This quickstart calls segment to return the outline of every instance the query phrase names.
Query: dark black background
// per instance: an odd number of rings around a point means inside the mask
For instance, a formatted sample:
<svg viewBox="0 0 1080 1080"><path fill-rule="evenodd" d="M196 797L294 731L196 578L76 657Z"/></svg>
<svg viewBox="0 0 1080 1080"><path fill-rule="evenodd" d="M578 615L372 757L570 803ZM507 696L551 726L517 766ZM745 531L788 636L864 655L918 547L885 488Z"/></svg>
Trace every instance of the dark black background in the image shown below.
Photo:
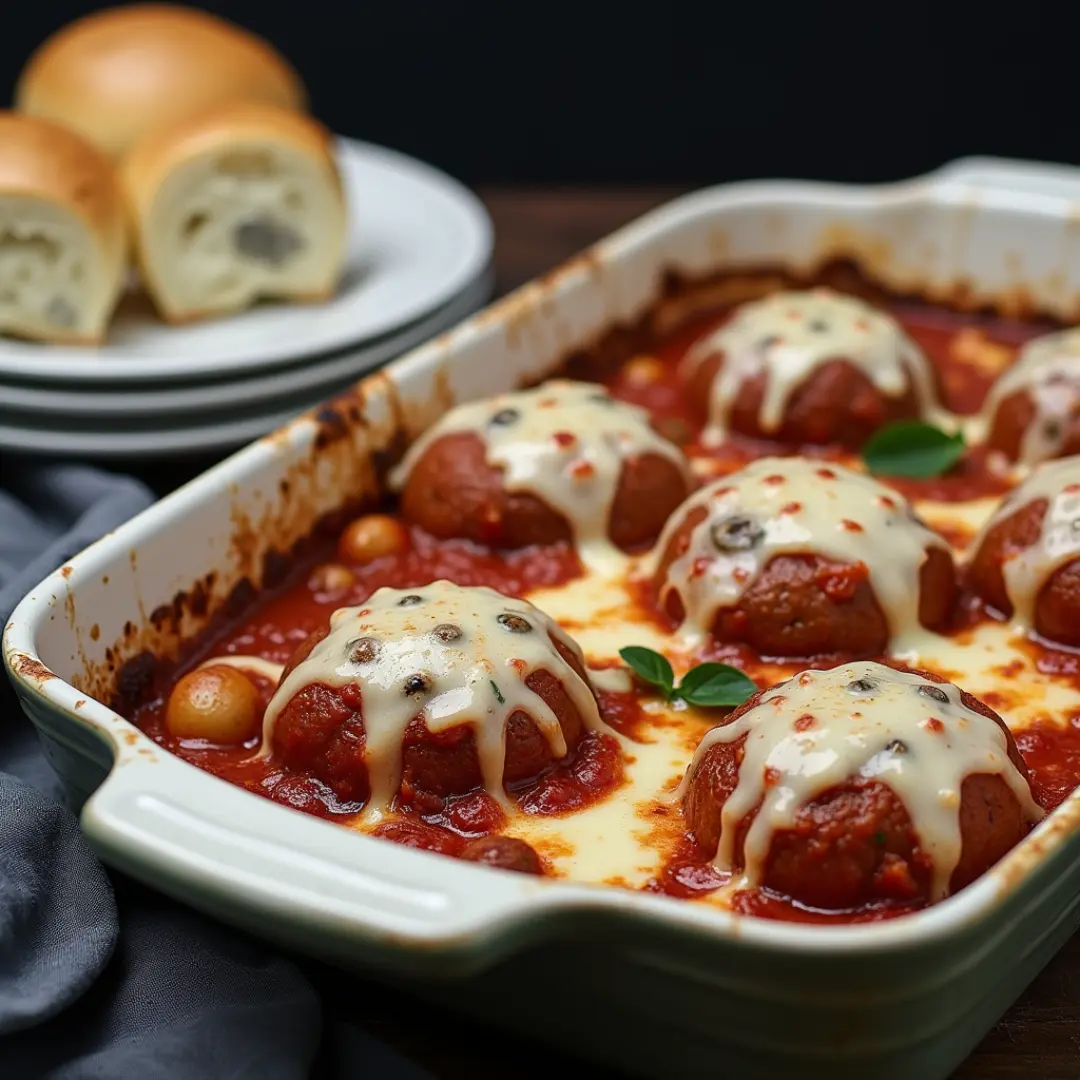
<svg viewBox="0 0 1080 1080"><path fill-rule="evenodd" d="M623 3L556 0L278 0L221 0L202 5L265 35L288 55L309 84L316 113L338 132L387 144L428 159L472 183L704 183L766 175L867 182L904 178L969 153L1080 162L1080 50L1070 4L1047 5L1011 0L1001 4L915 3L691 3L686 0L627 0ZM25 56L54 28L101 5L62 0L7 0L0 29L0 75L8 95Z"/></svg>

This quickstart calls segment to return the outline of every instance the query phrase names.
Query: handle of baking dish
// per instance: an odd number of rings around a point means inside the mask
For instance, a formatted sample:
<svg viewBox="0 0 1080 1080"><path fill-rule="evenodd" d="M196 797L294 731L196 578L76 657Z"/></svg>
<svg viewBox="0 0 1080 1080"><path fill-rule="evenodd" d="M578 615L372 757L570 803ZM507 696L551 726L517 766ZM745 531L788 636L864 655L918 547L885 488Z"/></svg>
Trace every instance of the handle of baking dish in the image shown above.
<svg viewBox="0 0 1080 1080"><path fill-rule="evenodd" d="M261 934L332 956L355 945L365 961L378 961L380 951L398 966L412 959L448 961L454 953L464 962L488 961L528 936L529 920L521 917L553 894L544 881L519 874L502 873L366 836L274 803L214 777L156 748L124 755L83 809L83 829L106 862L196 907Z"/></svg>
<svg viewBox="0 0 1080 1080"><path fill-rule="evenodd" d="M1060 200L1071 202L1080 201L1080 168L1065 165L988 157L967 157L949 163L928 177L934 186L956 186L972 191L1005 196Z"/></svg>

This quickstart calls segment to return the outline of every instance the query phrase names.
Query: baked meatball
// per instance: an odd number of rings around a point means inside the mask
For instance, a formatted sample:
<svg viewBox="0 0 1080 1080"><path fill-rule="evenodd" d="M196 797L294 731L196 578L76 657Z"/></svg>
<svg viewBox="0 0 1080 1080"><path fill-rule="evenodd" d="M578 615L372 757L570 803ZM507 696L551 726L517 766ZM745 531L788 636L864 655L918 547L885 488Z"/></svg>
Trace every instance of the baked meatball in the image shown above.
<svg viewBox="0 0 1080 1080"><path fill-rule="evenodd" d="M936 375L927 358L892 317L855 298L822 288L801 292L782 292L740 306L729 320L693 346L682 364L690 400L707 405L708 421L702 439L707 445L721 442L729 432L798 445L835 443L856 450L877 430L890 422L923 416L935 407L938 395Z"/></svg>
<svg viewBox="0 0 1080 1080"><path fill-rule="evenodd" d="M552 620L524 600L510 599L490 589L437 581L413 591L380 588L363 606L335 610L325 632L313 634L288 664L265 714L262 748L289 769L323 780L344 802L364 803L367 816L375 817L397 802L428 811L440 808L442 799L482 788L506 808L506 789L530 781L574 749L586 729L600 727L598 709L579 648Z"/></svg>
<svg viewBox="0 0 1080 1080"><path fill-rule="evenodd" d="M1002 373L991 388L984 410L989 422L987 444L1014 461L1030 465L1046 460L1080 453L1080 328L1039 337L1022 348L1015 363Z"/></svg>
<svg viewBox="0 0 1080 1080"><path fill-rule="evenodd" d="M501 395L457 407L420 438L391 476L391 487L400 491L403 517L441 539L459 537L504 549L566 541L576 542L585 558L614 548L628 549L654 541L667 517L692 488L691 473L681 450L655 432L644 409L614 400L600 385L555 379L534 389Z"/></svg>
<svg viewBox="0 0 1080 1080"><path fill-rule="evenodd" d="M924 525L903 497L868 476L837 465L797 458L765 458L696 492L672 515L658 544L654 584L660 607L681 624L681 636L692 644L704 638L744 642L763 656L806 657L838 653L867 657L906 647L922 628L937 629L949 619L956 588L954 561L946 542Z"/></svg>
<svg viewBox="0 0 1080 1080"><path fill-rule="evenodd" d="M1033 630L1048 640L1072 646L1080 646L1080 455L1040 464L1029 477L1003 500L973 545L969 571L970 584L987 603L1024 630Z"/></svg>
<svg viewBox="0 0 1080 1080"><path fill-rule="evenodd" d="M843 911L882 901L937 901L965 886L1000 859L1044 814L1031 795L1024 763L1005 724L991 709L956 687L928 675L862 661L823 671L806 671L749 699L702 740L681 788L687 827L718 869L742 874L746 887L764 887L812 908Z"/></svg>

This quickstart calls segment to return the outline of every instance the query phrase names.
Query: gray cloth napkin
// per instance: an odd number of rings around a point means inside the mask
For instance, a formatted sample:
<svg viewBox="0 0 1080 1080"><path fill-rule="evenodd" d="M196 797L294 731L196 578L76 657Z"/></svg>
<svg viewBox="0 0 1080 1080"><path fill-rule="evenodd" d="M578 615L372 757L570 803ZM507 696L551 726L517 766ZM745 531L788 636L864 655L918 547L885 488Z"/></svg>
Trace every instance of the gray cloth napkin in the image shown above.
<svg viewBox="0 0 1080 1080"><path fill-rule="evenodd" d="M277 955L248 938L119 876L106 872L83 839L75 817L60 804L58 784L6 680L0 679L0 1077L11 1080L107 1078L111 1080L297 1080L309 1076L323 1030L320 1003L312 984L293 961ZM87 467L0 457L0 627L27 590L80 549L152 502L152 495L140 482ZM336 1036L345 1049L333 1072L343 1076L421 1077L426 1074L359 1030Z"/></svg>

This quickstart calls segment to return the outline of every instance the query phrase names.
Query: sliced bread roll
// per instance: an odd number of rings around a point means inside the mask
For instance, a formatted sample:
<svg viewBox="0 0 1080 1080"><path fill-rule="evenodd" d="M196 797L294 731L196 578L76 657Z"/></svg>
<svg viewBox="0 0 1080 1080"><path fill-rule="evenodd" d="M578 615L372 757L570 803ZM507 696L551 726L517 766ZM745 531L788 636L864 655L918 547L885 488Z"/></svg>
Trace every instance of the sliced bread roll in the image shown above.
<svg viewBox="0 0 1080 1080"><path fill-rule="evenodd" d="M67 130L36 118L0 110L0 332L60 343L91 344L100 342L125 285L127 243L124 205L113 163L97 149Z"/></svg>
<svg viewBox="0 0 1080 1080"><path fill-rule="evenodd" d="M170 322L183 322L242 309L261 297L315 302L331 296L342 271L346 241L346 209L330 133L305 114L251 102L236 102L156 132L138 143L122 163L121 178L135 232L137 258L143 281L162 316Z"/></svg>
<svg viewBox="0 0 1080 1080"><path fill-rule="evenodd" d="M305 108L306 94L297 73L269 43L223 19L197 9L175 5L151 3L109 8L73 21L52 35L34 52L19 77L15 95L16 109L68 126L113 156L120 156L149 131L230 100L255 100L286 107Z"/></svg>

